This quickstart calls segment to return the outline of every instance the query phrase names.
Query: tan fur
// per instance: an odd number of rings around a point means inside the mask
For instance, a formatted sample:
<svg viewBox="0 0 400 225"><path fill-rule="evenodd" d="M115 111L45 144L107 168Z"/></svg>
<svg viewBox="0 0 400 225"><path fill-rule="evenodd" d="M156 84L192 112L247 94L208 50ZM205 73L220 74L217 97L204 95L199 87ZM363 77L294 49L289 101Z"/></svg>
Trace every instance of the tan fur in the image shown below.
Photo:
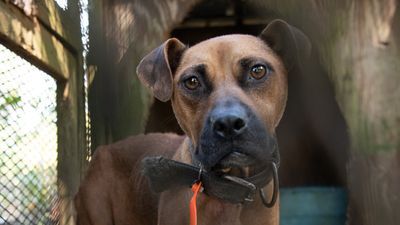
<svg viewBox="0 0 400 225"><path fill-rule="evenodd" d="M78 225L123 225L127 224L146 225L152 224L167 225L189 225L189 201L192 191L188 188L180 188L166 191L159 196L151 193L146 181L140 174L140 161L144 156L155 155L166 155L182 162L191 163L188 146L189 137L195 145L199 137L204 118L210 108L223 96L233 96L246 103L264 122L265 127L273 134L285 107L287 89L286 78L286 71L280 58L261 40L255 37L246 35L229 35L211 39L194 46L185 51L173 78L172 104L176 117L186 134L186 139L169 134L160 134L142 135L122 141L112 145L100 147L96 152L85 180L82 184L76 199L76 203L78 214ZM273 208L265 208L258 197L254 203L244 205L228 203L200 194L198 204L199 225L279 225L279 200ZM194 101L186 98L181 92L177 84L182 73L187 69L197 64L205 64L214 88L209 97L201 101ZM261 57L271 64L274 71L260 89L244 91L235 80L239 75L239 60L249 56ZM271 196L272 184L270 183L264 188L268 196Z"/></svg>
<svg viewBox="0 0 400 225"><path fill-rule="evenodd" d="M163 155L167 157L171 157L184 140L184 137L173 134L151 134L147 135L140 135L128 138L122 141L106 146L102 146L97 149L93 157L85 178L81 185L78 193L75 198L75 204L77 212L77 225L116 225L135 224L139 225L156 224L157 220L157 208L158 196L151 192L148 187L146 179L140 175L140 162L143 157L154 155Z"/></svg>

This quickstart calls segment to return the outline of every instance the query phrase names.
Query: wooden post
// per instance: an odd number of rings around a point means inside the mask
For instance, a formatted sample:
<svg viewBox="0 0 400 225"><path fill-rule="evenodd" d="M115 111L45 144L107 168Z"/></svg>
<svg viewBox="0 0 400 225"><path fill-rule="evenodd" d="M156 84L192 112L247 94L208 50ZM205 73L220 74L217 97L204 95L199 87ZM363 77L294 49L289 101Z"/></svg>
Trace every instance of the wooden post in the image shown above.
<svg viewBox="0 0 400 225"><path fill-rule="evenodd" d="M58 140L59 145L58 154L58 171L59 191L61 199L60 210L61 214L60 221L60 225L75 225L75 208L73 203L73 199L79 187L80 182L83 178L87 163L86 133L85 110L83 56L83 49L81 39L80 15L79 6L79 0L68 0L68 9L65 13L67 14L61 22L69 25L64 25L63 29L68 29L73 37L78 37L77 44L73 50L77 67L70 67L73 65L68 65L71 69L71 75L67 82L60 82L58 85L57 101L58 111L58 127L59 131Z"/></svg>
<svg viewBox="0 0 400 225"><path fill-rule="evenodd" d="M113 142L134 134L143 132L151 99L147 91L139 82L136 75L136 67L142 57L164 41L168 36L173 27L183 19L191 8L198 0L181 1L177 0L169 1L163 0L117 1L102 0L104 1L89 1L91 6L90 17L90 48L88 62L93 67L97 68L93 82L90 87L89 96L89 105L91 116L92 150L94 151L97 146Z"/></svg>

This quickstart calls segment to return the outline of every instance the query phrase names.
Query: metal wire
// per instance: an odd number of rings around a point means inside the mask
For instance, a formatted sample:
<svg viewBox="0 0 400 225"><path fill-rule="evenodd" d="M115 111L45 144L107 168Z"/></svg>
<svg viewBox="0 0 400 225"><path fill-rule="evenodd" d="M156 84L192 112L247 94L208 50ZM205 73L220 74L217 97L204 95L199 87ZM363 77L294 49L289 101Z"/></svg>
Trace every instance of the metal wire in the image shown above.
<svg viewBox="0 0 400 225"><path fill-rule="evenodd" d="M58 207L57 180L57 135L56 90L57 86L54 79L0 44L0 224L33 224L37 225L58 224L58 218L60 214Z"/></svg>

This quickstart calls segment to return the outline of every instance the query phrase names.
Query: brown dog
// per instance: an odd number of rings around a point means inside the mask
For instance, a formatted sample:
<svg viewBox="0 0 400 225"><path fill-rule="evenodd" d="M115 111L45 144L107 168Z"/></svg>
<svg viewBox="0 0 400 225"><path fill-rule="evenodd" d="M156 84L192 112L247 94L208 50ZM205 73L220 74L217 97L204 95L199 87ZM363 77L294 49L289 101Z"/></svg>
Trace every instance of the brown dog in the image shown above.
<svg viewBox="0 0 400 225"><path fill-rule="evenodd" d="M163 101L171 100L175 115L186 136L183 137L171 134L151 134L132 137L114 144L98 148L76 198L77 220L79 225L117 225L134 224L185 225L189 224L189 203L192 193L189 186L176 185L158 195L150 189L148 181L142 174L142 158L159 155L201 168L198 178L204 182L204 192L198 195L198 225L225 224L236 225L279 224L279 202L268 208L263 203L262 198L255 194L244 198L236 198L235 192L228 189L220 182L232 182L238 187L267 170L269 176L262 176L260 185L255 185L258 191L263 190L267 199L272 198L274 190L274 182L272 178L271 162L278 163L279 159L276 142L275 131L284 111L287 94L287 71L304 54L308 54L310 47L308 40L300 31L281 20L277 20L270 23L268 27L257 37L246 35L228 35L207 40L189 48L176 39L170 39L146 56L139 65L137 71L140 80L151 89L155 97ZM176 182L186 175L172 173L173 178L166 181L170 183ZM208 172L211 182L205 177ZM235 182L225 180L231 177ZM152 173L148 173L151 182Z"/></svg>

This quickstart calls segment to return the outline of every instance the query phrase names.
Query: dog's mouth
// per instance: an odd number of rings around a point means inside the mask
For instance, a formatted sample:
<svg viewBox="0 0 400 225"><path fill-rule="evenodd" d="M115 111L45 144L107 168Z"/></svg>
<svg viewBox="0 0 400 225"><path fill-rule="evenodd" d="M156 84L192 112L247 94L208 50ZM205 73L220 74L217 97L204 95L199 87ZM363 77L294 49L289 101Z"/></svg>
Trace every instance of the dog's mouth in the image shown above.
<svg viewBox="0 0 400 225"><path fill-rule="evenodd" d="M237 152L233 152L220 160L211 170L215 172L216 174L221 175L226 175L233 176L241 178L246 178L251 177L261 172L265 167L265 165L256 162L254 158L248 155L241 153Z"/></svg>

